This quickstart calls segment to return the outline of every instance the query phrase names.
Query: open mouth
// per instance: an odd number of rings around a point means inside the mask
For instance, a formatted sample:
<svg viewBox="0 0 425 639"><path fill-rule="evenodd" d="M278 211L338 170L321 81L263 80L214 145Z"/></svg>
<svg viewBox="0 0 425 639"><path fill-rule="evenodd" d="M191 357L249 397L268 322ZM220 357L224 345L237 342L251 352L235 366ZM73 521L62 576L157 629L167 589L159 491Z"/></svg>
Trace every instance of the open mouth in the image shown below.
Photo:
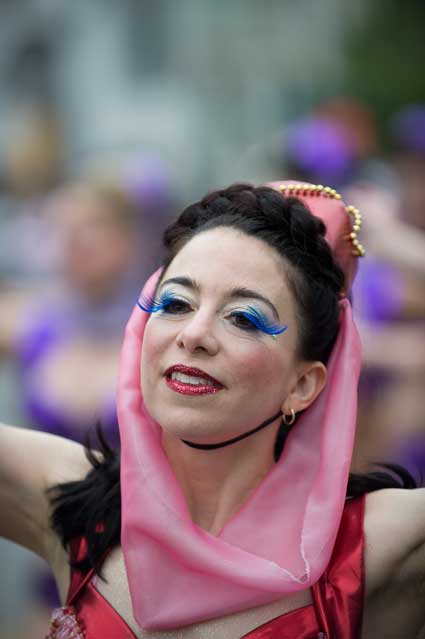
<svg viewBox="0 0 425 639"><path fill-rule="evenodd" d="M196 395L213 394L224 388L222 384L217 380L199 369L188 367L181 365L177 365L169 368L166 372L166 382L168 387L174 391L183 394Z"/></svg>

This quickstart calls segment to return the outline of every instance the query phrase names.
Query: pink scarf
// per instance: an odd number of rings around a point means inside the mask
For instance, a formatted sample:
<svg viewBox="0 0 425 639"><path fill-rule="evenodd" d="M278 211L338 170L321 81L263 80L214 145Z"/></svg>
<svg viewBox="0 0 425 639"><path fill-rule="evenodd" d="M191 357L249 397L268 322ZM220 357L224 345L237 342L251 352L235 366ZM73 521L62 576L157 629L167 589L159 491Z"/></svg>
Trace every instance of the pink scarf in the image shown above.
<svg viewBox="0 0 425 639"><path fill-rule="evenodd" d="M273 602L291 593L309 588L320 578L330 559L344 504L355 429L361 350L348 299L342 299L340 329L328 366L328 380L325 389L299 420L289 435L280 459L238 512L229 520L218 536L213 536L192 522L183 494L161 446L159 425L152 420L145 408L140 388L140 360L143 335L148 315L136 306L127 325L121 358L118 392L118 410L122 447L121 483L122 497L122 545L135 618L142 628L152 630L176 628ZM152 293L159 275L158 271L149 280L143 290L144 296Z"/></svg>

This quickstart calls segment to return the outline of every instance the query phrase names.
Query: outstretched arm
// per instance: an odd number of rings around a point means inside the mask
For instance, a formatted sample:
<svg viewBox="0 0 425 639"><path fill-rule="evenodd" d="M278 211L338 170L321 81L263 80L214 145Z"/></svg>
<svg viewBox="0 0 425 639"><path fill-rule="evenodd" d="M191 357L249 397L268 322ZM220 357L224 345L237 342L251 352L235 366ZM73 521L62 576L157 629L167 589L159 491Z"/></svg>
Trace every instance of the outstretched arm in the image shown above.
<svg viewBox="0 0 425 639"><path fill-rule="evenodd" d="M57 436L30 430L8 426L0 423L0 535L33 551L48 561L55 535L50 527L50 509L48 496L46 492L49 487L60 482L83 478L89 469L89 464L85 457L83 446Z"/></svg>
<svg viewBox="0 0 425 639"><path fill-rule="evenodd" d="M377 636L400 637L416 637L419 630L425 626L425 488L411 490L399 489L388 489L374 492L367 496L365 526L366 548L366 605L363 636L367 638Z"/></svg>

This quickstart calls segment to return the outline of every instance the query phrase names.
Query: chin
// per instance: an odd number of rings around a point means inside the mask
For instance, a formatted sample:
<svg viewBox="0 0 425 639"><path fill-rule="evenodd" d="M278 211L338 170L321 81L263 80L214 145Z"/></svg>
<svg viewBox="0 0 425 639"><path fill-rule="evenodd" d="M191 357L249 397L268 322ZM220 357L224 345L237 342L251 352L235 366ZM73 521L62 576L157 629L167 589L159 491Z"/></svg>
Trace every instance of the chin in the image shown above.
<svg viewBox="0 0 425 639"><path fill-rule="evenodd" d="M188 415L186 410L183 415L180 411L167 411L166 417L163 411L159 411L154 417L155 421L159 424L164 434L176 439L192 441L203 444L215 443L231 437L227 432L218 432L216 427L212 433L210 427L199 418L199 414Z"/></svg>
<svg viewBox="0 0 425 639"><path fill-rule="evenodd" d="M181 421L177 419L173 420L171 420L169 415L166 420L157 420L164 434L182 440L187 440L202 443L210 443L210 439L215 436L203 429L198 420L194 423L187 420L188 419Z"/></svg>
<svg viewBox="0 0 425 639"><path fill-rule="evenodd" d="M144 400L148 412L166 434L177 439L191 441L201 444L215 444L236 437L253 428L261 422L261 418L254 422L246 416L245 421L240 414L237 423L232 424L227 421L223 423L218 422L217 417L229 414L229 408L217 408L217 405L207 406L210 401L209 397L202 398L202 407L195 398L196 405L189 406L186 402L184 396L178 397L173 401L162 396L160 400L151 402ZM212 395L211 401L216 403L217 396ZM179 405L180 400L183 404ZM235 407L232 412L235 413Z"/></svg>

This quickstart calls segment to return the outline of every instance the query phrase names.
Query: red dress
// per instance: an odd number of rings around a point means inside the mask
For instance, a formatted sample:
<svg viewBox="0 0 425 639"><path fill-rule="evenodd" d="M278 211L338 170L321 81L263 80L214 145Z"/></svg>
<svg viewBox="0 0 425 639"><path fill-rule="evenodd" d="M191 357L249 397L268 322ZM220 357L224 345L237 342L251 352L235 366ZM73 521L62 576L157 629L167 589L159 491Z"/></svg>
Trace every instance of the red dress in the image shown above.
<svg viewBox="0 0 425 639"><path fill-rule="evenodd" d="M361 631L364 589L364 543L363 524L365 497L360 497L346 502L332 556L327 569L320 579L312 588L313 603L280 616L236 639L358 639L361 635ZM66 606L54 612L48 639L136 639L134 633L108 602L95 588L92 582L93 570L84 575L73 570ZM79 542L77 554L78 559L84 558L86 544Z"/></svg>

